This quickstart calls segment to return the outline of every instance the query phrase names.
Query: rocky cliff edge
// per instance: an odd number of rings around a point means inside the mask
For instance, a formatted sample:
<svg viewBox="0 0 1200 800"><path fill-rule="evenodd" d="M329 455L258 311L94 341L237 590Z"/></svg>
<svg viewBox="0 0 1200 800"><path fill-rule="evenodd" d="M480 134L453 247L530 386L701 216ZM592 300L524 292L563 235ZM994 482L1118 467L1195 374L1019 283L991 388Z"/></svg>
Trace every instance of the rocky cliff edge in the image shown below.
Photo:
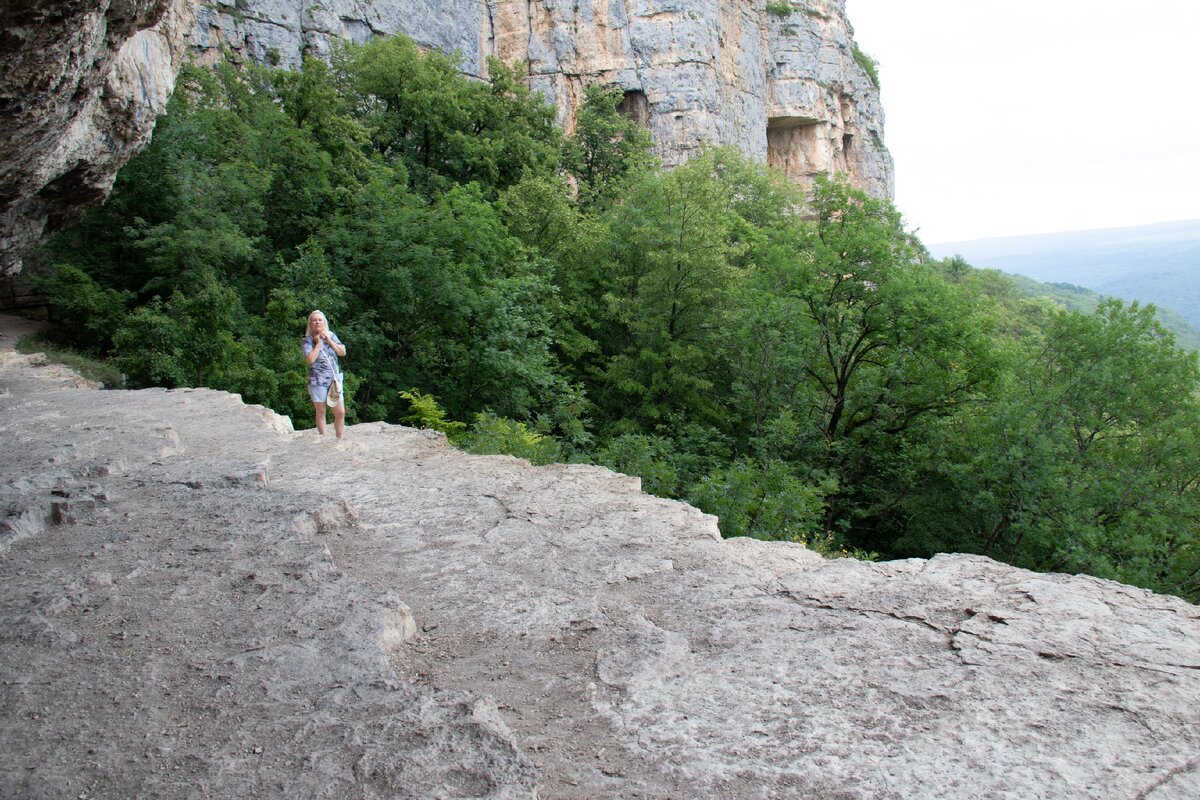
<svg viewBox="0 0 1200 800"><path fill-rule="evenodd" d="M0 39L0 226L0 274L19 272L24 258L49 235L77 221L87 207L103 200L111 187L117 170L149 141L154 122L165 109L186 50L187 35L194 23L197 0L23 0L6 5Z"/></svg>
<svg viewBox="0 0 1200 800"><path fill-rule="evenodd" d="M955 556L877 564L824 560L798 546L719 538L714 520L685 505L643 495L635 479L587 466L532 467L513 458L465 456L431 433L381 424L351 426L343 444L292 431L287 419L210 390L97 391L36 358L0 353L0 422L6 447L0 486L0 731L0 795L12 797L609 798L1195 798L1200 786L1200 609L1183 601L1092 578L1028 573L979 557Z"/></svg>

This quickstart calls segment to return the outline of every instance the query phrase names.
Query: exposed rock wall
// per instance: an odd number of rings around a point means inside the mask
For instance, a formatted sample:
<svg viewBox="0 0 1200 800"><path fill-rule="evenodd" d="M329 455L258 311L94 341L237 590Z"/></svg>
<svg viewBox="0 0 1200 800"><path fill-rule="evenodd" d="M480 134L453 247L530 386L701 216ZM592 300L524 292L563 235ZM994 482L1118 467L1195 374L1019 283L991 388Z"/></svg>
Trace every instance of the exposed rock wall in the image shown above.
<svg viewBox="0 0 1200 800"><path fill-rule="evenodd" d="M767 12L765 3L709 0L310 0L30 0L8 11L0 38L0 122L6 133L0 145L0 273L19 272L22 260L50 234L75 221L85 207L105 197L118 168L145 144L170 95L185 48L203 61L231 55L295 68L306 51L326 56L337 38L361 42L377 34L405 33L425 45L461 54L464 72L482 78L489 55L525 66L530 82L558 107L561 122L569 128L586 84L598 81L625 89L628 109L648 125L666 164L680 163L705 142L732 145L804 182L821 173L843 172L874 196L892 196L893 166L882 141L883 119L877 91L855 59L843 0L796 0L789 15Z"/></svg>
<svg viewBox="0 0 1200 800"><path fill-rule="evenodd" d="M211 390L103 392L23 357L0 353L0 608L0 795L7 797L284 798L813 798L817 800L1008 798L1191 800L1200 795L1200 607L1092 577L1033 574L978 557L951 556L877 564L824 560L796 544L719 539L714 519L684 505L640 494L636 480L583 465L533 468L520 460L455 453L438 435L376 423L349 427L344 444L292 432L286 420Z"/></svg>
<svg viewBox="0 0 1200 800"><path fill-rule="evenodd" d="M361 42L377 34L405 33L423 45L461 54L463 71L484 77L489 55L526 68L531 84L558 107L560 119L569 129L586 85L596 81L624 88L630 105L641 109L666 164L680 163L705 142L732 145L806 183L816 174L842 172L874 196L893 196L893 167L883 143L883 115L877 90L853 56L853 33L846 17L844 0L796 0L786 16L766 11L766 1L688 0L355 0L203 0L191 43L203 58L216 59L226 47L242 58L294 67L306 52L326 56L336 38Z"/></svg>
<svg viewBox="0 0 1200 800"><path fill-rule="evenodd" d="M8 5L0 38L0 243L0 273L18 272L23 258L49 234L77 220L83 209L105 197L120 166L147 143L156 118L165 109L193 22L196 0L26 0Z"/></svg>

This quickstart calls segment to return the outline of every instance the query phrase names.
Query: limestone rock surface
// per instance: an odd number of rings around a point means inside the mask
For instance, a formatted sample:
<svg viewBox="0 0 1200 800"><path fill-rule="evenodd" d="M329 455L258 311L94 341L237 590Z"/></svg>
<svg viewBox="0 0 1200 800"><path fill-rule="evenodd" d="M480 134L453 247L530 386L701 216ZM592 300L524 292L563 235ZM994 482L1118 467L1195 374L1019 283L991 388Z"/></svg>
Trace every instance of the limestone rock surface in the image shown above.
<svg viewBox="0 0 1200 800"><path fill-rule="evenodd" d="M635 479L584 466L531 467L520 460L459 454L438 435L379 423L352 426L343 444L292 431L287 420L212 390L96 391L64 371L0 353L0 428L7 453L0 474L0 794L7 797L716 798L1134 798L1178 800L1200 796L1200 607L1096 578L1027 573L980 557L954 556L877 564L824 560L797 545L719 539L714 520L685 505L642 495Z"/></svg>
<svg viewBox="0 0 1200 800"><path fill-rule="evenodd" d="M106 197L118 168L148 142L154 123L169 99L194 21L196 0L27 0L6 5L0 41L0 226L0 274L20 271L22 260L50 234L76 221L84 208Z"/></svg>
<svg viewBox="0 0 1200 800"><path fill-rule="evenodd" d="M558 107L560 121L570 128L587 84L599 82L624 88L627 110L651 128L659 154L668 165L682 162L705 143L735 146L752 157L773 164L804 184L818 174L846 173L851 181L875 196L892 198L894 185L892 161L883 143L883 117L878 90L854 56L853 34L843 0L797 0L789 13L772 13L763 1L691 0L331 0L298 3L276 0L210 0L202 1L191 43L202 59L218 59L224 51L259 62L297 68L305 52L327 57L336 39L362 42L376 35L403 33L425 46L459 54L465 74L486 77L486 59L492 55L525 71L532 86Z"/></svg>
<svg viewBox="0 0 1200 800"><path fill-rule="evenodd" d="M327 57L335 40L364 41L375 35L404 33L424 45L459 54L465 73L484 78L491 55L524 69L531 84L558 108L560 121L570 129L585 86L595 81L624 88L626 110L649 126L665 164L678 164L707 143L734 146L807 184L815 175L841 172L872 195L893 196L893 166L883 142L883 116L878 91L856 59L844 0L796 0L787 14L768 12L765 2L629 0L320 0L28 0L7 10L0 43L0 225L0 272L19 272L23 259L51 234L76 221L84 208L105 198L118 168L147 143L155 120L165 108L185 53L209 62L225 56L296 68L306 52Z"/></svg>

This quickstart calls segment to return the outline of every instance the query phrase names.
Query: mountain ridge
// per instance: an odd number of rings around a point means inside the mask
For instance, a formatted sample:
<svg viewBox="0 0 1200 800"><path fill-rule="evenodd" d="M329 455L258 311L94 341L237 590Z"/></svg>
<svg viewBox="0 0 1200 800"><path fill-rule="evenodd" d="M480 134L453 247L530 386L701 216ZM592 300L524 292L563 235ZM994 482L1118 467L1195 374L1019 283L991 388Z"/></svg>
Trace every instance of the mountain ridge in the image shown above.
<svg viewBox="0 0 1200 800"><path fill-rule="evenodd" d="M936 257L959 255L976 267L997 269L1047 283L1069 283L1106 295L1158 305L1176 311L1194 328L1200 329L1200 226L1200 220L1181 220L1151 225L984 239L926 245L929 252Z"/></svg>
<svg viewBox="0 0 1200 800"><path fill-rule="evenodd" d="M1120 240L1123 234L1133 235L1140 239L1159 233L1168 236L1175 232L1183 232L1190 236L1200 229L1200 218L1172 220L1142 225L1076 229L1055 232L986 237L966 240L956 240L928 243L927 248L940 256L951 255L960 252L954 249L966 246L977 246L986 249L991 245L1011 244L1014 250L1025 250L1024 243L1035 244L1040 240L1050 243L1066 238L1075 237L1087 237L1092 238L1096 235L1108 234Z"/></svg>

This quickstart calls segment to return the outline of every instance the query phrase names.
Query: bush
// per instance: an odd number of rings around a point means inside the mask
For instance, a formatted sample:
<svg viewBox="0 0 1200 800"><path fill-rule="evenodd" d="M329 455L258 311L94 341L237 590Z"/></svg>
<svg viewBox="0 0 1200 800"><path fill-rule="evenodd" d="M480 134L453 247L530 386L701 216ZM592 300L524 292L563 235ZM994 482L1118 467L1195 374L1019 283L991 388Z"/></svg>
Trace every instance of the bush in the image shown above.
<svg viewBox="0 0 1200 800"><path fill-rule="evenodd" d="M488 411L477 415L469 431L461 440L461 448L474 454L504 454L526 459L537 466L552 463L559 459L559 447L553 438L532 430L523 423L495 415Z"/></svg>
<svg viewBox="0 0 1200 800"><path fill-rule="evenodd" d="M403 419L405 423L424 429L432 429L442 433L453 443L462 439L466 430L465 423L448 419L445 412L440 406L433 395L425 394L414 388L408 391L399 392L400 396L411 404L412 412Z"/></svg>
<svg viewBox="0 0 1200 800"><path fill-rule="evenodd" d="M662 497L676 497L679 489L679 472L674 462L676 453L670 440L655 436L638 434L625 434L612 439L595 456L595 462L620 473L640 477L643 491Z"/></svg>
<svg viewBox="0 0 1200 800"><path fill-rule="evenodd" d="M748 459L741 459L724 468L717 469L691 488L687 499L701 510L719 516L721 533L726 537L745 536L769 540L780 540L808 543L821 528L825 508L824 497L833 490L833 482L828 480L815 483L802 480L795 475L783 461L773 460L761 465Z"/></svg>

